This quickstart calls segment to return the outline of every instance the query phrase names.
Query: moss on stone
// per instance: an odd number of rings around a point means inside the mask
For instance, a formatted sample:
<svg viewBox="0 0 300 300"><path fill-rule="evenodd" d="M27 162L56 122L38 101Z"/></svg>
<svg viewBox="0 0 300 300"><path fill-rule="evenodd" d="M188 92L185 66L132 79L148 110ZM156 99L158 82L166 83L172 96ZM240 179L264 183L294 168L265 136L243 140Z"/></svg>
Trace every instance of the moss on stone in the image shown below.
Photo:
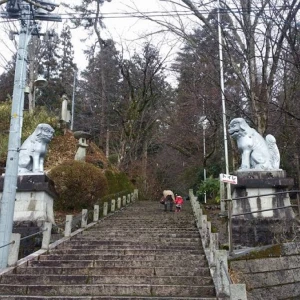
<svg viewBox="0 0 300 300"><path fill-rule="evenodd" d="M265 247L262 249L254 250L244 255L230 259L231 261L244 260L249 260L266 258L275 257L280 257L282 254L282 248L281 244L277 244L271 246Z"/></svg>

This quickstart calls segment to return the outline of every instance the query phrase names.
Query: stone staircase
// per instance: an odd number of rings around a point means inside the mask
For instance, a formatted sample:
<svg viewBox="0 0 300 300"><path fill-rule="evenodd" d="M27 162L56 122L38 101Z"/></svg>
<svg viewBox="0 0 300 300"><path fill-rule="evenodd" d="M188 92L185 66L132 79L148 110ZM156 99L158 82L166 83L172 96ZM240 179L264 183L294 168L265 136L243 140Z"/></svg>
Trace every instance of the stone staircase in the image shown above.
<svg viewBox="0 0 300 300"><path fill-rule="evenodd" d="M12 273L2 275L0 279L0 299L85 299L89 300L104 299L182 299L217 300L215 289L196 226L189 201L186 202L181 213L164 212L161 204L151 201L139 201L104 219L94 226L73 237L45 255L41 255L38 260L29 261L27 265L15 268Z"/></svg>

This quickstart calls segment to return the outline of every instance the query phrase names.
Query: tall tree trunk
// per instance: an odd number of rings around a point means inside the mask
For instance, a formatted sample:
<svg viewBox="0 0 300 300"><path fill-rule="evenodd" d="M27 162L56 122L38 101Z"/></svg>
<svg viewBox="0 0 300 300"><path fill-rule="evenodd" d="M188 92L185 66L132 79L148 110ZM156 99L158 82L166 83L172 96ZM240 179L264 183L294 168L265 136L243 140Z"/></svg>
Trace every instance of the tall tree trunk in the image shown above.
<svg viewBox="0 0 300 300"><path fill-rule="evenodd" d="M102 1L97 1L96 14L94 25L94 29L97 37L100 49L100 73L102 89L101 92L101 101L100 122L99 143L101 147L104 147L104 136L106 124L106 120L105 116L106 112L106 107L107 101L106 96L106 82L103 65L104 67L103 58L103 50L104 42L102 38L101 37L100 31L98 25L98 21L100 24L100 2Z"/></svg>

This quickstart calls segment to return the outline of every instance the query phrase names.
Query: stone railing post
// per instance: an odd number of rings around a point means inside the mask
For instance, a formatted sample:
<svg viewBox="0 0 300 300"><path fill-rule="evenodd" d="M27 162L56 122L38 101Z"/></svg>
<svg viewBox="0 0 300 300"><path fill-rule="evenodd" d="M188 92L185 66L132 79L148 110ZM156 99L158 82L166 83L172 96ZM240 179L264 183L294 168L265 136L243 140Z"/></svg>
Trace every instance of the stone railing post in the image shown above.
<svg viewBox="0 0 300 300"><path fill-rule="evenodd" d="M93 221L96 222L99 220L99 205L94 205L94 206Z"/></svg>
<svg viewBox="0 0 300 300"><path fill-rule="evenodd" d="M210 249L209 262L211 267L215 267L216 266L215 257L215 251L218 250L219 246L218 247L219 239L219 234L217 233L211 233L210 236Z"/></svg>
<svg viewBox="0 0 300 300"><path fill-rule="evenodd" d="M123 196L123 207L126 206L127 202L126 200L126 196Z"/></svg>
<svg viewBox="0 0 300 300"><path fill-rule="evenodd" d="M215 252L216 258L215 256L216 266L216 270L214 275L217 297L229 297L230 295L230 281L228 273L227 255L227 251L225 250L216 250Z"/></svg>
<svg viewBox="0 0 300 300"><path fill-rule="evenodd" d="M82 209L82 215L81 224L81 228L85 228L87 227L88 215L88 210L86 209Z"/></svg>
<svg viewBox="0 0 300 300"><path fill-rule="evenodd" d="M132 203L133 202L135 201L134 194L132 192L130 195Z"/></svg>
<svg viewBox="0 0 300 300"><path fill-rule="evenodd" d="M189 191L189 196L191 203L194 215L196 219L197 223L197 226L200 230L202 227L202 214L203 216L202 210L200 204L197 200L197 197L194 196L193 191L191 188Z"/></svg>
<svg viewBox="0 0 300 300"><path fill-rule="evenodd" d="M118 210L121 209L121 199L122 198L118 197L117 202L117 208Z"/></svg>
<svg viewBox="0 0 300 300"><path fill-rule="evenodd" d="M207 240L207 215L202 215L201 233L201 235L203 242L203 247L206 248Z"/></svg>
<svg viewBox="0 0 300 300"><path fill-rule="evenodd" d="M230 287L230 300L247 300L247 297L246 284L231 284Z"/></svg>
<svg viewBox="0 0 300 300"><path fill-rule="evenodd" d="M206 237L206 241L205 248L209 248L210 246L210 244L211 240L210 242L211 232L211 222L209 221L207 221L206 227L207 225Z"/></svg>
<svg viewBox="0 0 300 300"><path fill-rule="evenodd" d="M105 202L103 204L103 215L104 217L107 216L108 212L108 204L109 203Z"/></svg>
<svg viewBox="0 0 300 300"><path fill-rule="evenodd" d="M7 262L8 267L15 266L18 260L18 257L20 245L21 234L17 233L12 233L11 236L10 242L14 242L10 245L9 244L9 249L8 264Z"/></svg>
<svg viewBox="0 0 300 300"><path fill-rule="evenodd" d="M127 203L129 204L131 201L130 194L128 194L127 197Z"/></svg>
<svg viewBox="0 0 300 300"><path fill-rule="evenodd" d="M51 238L52 223L49 222L45 222L43 228L44 232L43 230L43 236L41 249L49 250L49 246Z"/></svg>
<svg viewBox="0 0 300 300"><path fill-rule="evenodd" d="M247 300L246 285L247 284L230 284L230 300Z"/></svg>
<svg viewBox="0 0 300 300"><path fill-rule="evenodd" d="M199 229L202 229L203 223L203 219L202 221L203 217L203 213L201 208L199 208L198 210L197 208L196 215L197 224Z"/></svg>
<svg viewBox="0 0 300 300"><path fill-rule="evenodd" d="M66 215L66 219L65 228L64 236L66 237L70 236L72 231L72 227L73 215Z"/></svg>
<svg viewBox="0 0 300 300"><path fill-rule="evenodd" d="M137 201L138 199L138 189L134 189L134 201Z"/></svg>
<svg viewBox="0 0 300 300"><path fill-rule="evenodd" d="M116 202L115 199L112 199L111 202L111 212L114 212L115 211L115 207L116 205L115 206Z"/></svg>

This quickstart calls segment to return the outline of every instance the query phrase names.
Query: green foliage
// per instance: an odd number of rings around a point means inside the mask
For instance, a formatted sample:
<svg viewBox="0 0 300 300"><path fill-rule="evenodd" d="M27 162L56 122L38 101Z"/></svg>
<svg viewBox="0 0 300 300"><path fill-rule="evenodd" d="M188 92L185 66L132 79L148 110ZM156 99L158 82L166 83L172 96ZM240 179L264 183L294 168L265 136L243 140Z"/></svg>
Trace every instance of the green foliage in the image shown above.
<svg viewBox="0 0 300 300"><path fill-rule="evenodd" d="M208 200L208 201L212 202L216 202L219 203L220 201L220 184L218 179L215 179L211 177L210 177L205 180L207 181L202 181L197 192L197 195L201 202L204 198L204 197L205 192Z"/></svg>
<svg viewBox="0 0 300 300"><path fill-rule="evenodd" d="M117 165L118 163L118 154L113 154L111 155L110 155L108 159L109 159L109 163L113 165Z"/></svg>
<svg viewBox="0 0 300 300"><path fill-rule="evenodd" d="M34 113L24 112L24 115L22 131L22 141L24 141L35 129L38 124L42 123L46 123L50 125L56 129L57 123L57 119L53 114L49 114L44 108L36 109ZM8 137L10 124L11 108L11 102L4 102L0 104L0 161L5 160L7 151L8 143Z"/></svg>
<svg viewBox="0 0 300 300"><path fill-rule="evenodd" d="M111 194L115 194L119 192L126 191L132 191L134 188L133 184L130 181L126 174L122 172L120 173L116 173L109 170L108 169L105 173L105 174L108 184L109 189L108 193Z"/></svg>
<svg viewBox="0 0 300 300"><path fill-rule="evenodd" d="M54 128L56 128L58 123L58 121L55 115L50 113L43 107L40 107L35 109L34 113L25 112L24 114L24 118L22 132L22 138L23 142L31 133L33 133L38 124L43 123L49 124L50 125Z"/></svg>
<svg viewBox="0 0 300 300"><path fill-rule="evenodd" d="M99 203L99 199L108 194L108 182L101 170L93 165L88 163L77 161L68 161L52 169L48 175L54 181L56 189L60 197L55 202L55 209L67 211L73 210L77 210L85 208L91 208L94 204Z"/></svg>

